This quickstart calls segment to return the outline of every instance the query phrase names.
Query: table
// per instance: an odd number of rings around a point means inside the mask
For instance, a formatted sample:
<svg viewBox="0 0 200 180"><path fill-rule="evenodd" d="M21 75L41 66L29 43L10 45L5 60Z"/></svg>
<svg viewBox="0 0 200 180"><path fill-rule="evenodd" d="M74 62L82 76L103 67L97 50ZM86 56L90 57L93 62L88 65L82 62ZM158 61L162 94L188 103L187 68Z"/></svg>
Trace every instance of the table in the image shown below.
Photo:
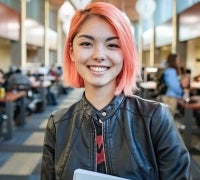
<svg viewBox="0 0 200 180"><path fill-rule="evenodd" d="M0 99L1 104L2 103L5 103L5 112L8 117L7 122L7 132L4 138L7 139L11 139L13 135L13 129L12 122L13 124L14 107L14 103L15 101L19 101L20 105L20 125L24 125L25 123L25 113L26 109L25 104L26 91L20 91L16 92L6 92L5 97Z"/></svg>
<svg viewBox="0 0 200 180"><path fill-rule="evenodd" d="M43 104L42 111L44 111L46 107L47 103L47 96L50 90L50 88L52 84L52 82L50 81L44 80L46 81L34 81L36 82L32 83L32 87L33 89L37 89L41 96L41 97Z"/></svg>
<svg viewBox="0 0 200 180"><path fill-rule="evenodd" d="M189 149L191 149L192 130L192 125L193 111L196 110L200 110L200 99L197 99L195 97L191 97L192 100L195 100L196 99L196 102L192 103L187 103L182 100L179 100L179 105L181 105L184 109L184 119L185 129L183 138L186 146Z"/></svg>
<svg viewBox="0 0 200 180"><path fill-rule="evenodd" d="M140 86L142 89L142 97L145 98L149 98L149 91L152 90L156 90L157 87L157 83L153 81L149 81L145 82L141 82L140 85Z"/></svg>
<svg viewBox="0 0 200 180"><path fill-rule="evenodd" d="M197 82L193 81L194 82L191 82L190 86L192 87L190 88L196 89L200 89L200 82Z"/></svg>

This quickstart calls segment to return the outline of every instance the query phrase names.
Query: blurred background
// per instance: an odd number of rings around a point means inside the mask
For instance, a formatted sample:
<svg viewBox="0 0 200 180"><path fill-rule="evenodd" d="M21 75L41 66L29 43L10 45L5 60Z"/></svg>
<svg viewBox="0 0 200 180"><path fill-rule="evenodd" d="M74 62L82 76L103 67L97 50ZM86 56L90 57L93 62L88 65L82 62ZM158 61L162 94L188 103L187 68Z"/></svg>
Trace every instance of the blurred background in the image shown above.
<svg viewBox="0 0 200 180"><path fill-rule="evenodd" d="M81 98L84 89L77 89L69 87L63 83L62 71L63 57L63 50L71 18L77 9L84 8L88 3L101 1L111 3L122 11L130 23L137 48L142 70L142 79L139 85L140 91L136 94L144 98L161 101L159 91L158 91L160 76L166 67L167 56L171 53L178 53L179 61L178 67L185 72L179 77L186 77L188 81L188 85L183 88L184 93L181 99L180 105L176 100L166 104L172 105L175 122L185 144L190 152L191 158L191 168L192 180L200 180L200 0L0 0L0 179L5 180L40 180L40 171L44 133L48 117L54 111L70 105Z"/></svg>
<svg viewBox="0 0 200 180"><path fill-rule="evenodd" d="M9 69L10 65L19 66L26 68L30 66L36 66L41 63L49 67L53 64L61 65L63 60L63 46L67 33L70 20L75 10L83 7L90 2L95 2L99 0L23 0L0 0L0 66L6 71ZM190 67L193 76L199 74L200 62L200 14L199 16L200 2L196 0L112 0L103 0L113 4L120 9L129 19L131 23L141 62L144 67L155 67L162 66L169 52L178 52L181 57L181 63L185 68Z"/></svg>

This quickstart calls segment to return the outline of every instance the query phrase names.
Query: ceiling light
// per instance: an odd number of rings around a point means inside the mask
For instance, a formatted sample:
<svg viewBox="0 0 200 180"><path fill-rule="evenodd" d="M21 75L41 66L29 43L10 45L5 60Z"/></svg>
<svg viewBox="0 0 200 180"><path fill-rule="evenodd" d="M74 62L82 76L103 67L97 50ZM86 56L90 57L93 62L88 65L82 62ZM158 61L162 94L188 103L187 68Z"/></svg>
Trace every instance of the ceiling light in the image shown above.
<svg viewBox="0 0 200 180"><path fill-rule="evenodd" d="M138 0L136 3L136 9L139 14L141 17L141 18L146 19L151 18L151 17L153 14L155 10L156 6L156 4L154 0Z"/></svg>
<svg viewBox="0 0 200 180"><path fill-rule="evenodd" d="M63 23L66 22L70 21L75 12L75 10L69 1L66 1L60 8L58 12L58 16Z"/></svg>

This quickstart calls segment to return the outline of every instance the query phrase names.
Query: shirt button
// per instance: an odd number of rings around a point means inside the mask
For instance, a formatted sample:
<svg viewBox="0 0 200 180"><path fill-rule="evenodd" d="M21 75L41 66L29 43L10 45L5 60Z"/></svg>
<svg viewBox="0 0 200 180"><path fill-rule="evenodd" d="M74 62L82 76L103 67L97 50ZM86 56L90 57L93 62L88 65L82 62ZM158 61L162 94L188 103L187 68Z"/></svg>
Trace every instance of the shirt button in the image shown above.
<svg viewBox="0 0 200 180"><path fill-rule="evenodd" d="M102 116L106 117L105 116L107 115L106 112L102 112Z"/></svg>

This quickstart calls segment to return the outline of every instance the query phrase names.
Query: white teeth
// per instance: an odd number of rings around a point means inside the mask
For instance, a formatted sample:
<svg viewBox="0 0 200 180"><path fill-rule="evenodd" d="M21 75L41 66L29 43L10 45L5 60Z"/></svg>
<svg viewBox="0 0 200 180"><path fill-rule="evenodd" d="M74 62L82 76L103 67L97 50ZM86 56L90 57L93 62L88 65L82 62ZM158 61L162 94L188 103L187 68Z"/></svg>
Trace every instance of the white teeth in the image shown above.
<svg viewBox="0 0 200 180"><path fill-rule="evenodd" d="M101 72L107 70L107 68L105 67L99 67L95 66L94 68L94 66L90 66L90 69L97 72Z"/></svg>

